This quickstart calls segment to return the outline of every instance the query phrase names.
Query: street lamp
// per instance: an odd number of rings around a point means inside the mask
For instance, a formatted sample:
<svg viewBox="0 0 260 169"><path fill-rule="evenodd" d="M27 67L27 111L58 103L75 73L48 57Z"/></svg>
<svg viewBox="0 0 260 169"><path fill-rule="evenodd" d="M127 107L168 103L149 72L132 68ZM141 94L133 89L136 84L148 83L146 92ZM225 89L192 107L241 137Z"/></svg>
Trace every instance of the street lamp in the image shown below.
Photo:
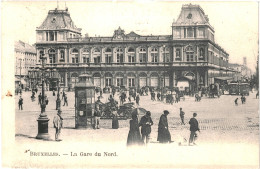
<svg viewBox="0 0 260 169"><path fill-rule="evenodd" d="M48 122L49 120L46 113L45 112L46 104L45 99L44 95L45 96L44 92L45 92L44 86L45 80L45 76L44 78L45 72L45 68L44 68L46 56L45 58L44 55L41 55L40 58L42 62L42 69L41 67L42 73L42 93L41 112L39 116L37 122L38 120L38 136L37 134L36 139L49 139L48 128Z"/></svg>
<svg viewBox="0 0 260 169"><path fill-rule="evenodd" d="M58 92L57 93L56 106L56 110L59 110L60 108L60 102L61 104L60 95L60 83L59 76L57 76L57 81L58 85L57 83L58 91L57 89Z"/></svg>
<svg viewBox="0 0 260 169"><path fill-rule="evenodd" d="M167 46L163 45L164 49L164 88L165 86L165 69L166 55L166 47Z"/></svg>

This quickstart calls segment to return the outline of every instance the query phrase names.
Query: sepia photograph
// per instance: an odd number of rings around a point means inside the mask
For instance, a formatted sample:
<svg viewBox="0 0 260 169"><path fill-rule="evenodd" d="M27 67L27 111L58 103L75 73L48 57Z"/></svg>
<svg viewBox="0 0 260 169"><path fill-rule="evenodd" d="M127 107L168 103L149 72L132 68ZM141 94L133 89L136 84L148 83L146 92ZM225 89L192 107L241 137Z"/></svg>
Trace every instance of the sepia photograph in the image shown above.
<svg viewBox="0 0 260 169"><path fill-rule="evenodd" d="M1 119L2 129L2 168L9 168L182 168L226 168L242 168L259 169L259 163L259 1L236 2L232 1L133 1L113 1L1 1L1 8L1 95L2 112Z"/></svg>

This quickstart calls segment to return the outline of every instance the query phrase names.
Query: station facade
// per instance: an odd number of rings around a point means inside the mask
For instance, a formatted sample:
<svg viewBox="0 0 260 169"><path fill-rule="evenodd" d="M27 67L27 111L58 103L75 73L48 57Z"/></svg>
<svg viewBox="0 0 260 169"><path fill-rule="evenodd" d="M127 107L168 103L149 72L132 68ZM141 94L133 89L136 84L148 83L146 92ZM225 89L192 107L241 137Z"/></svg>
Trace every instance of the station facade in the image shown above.
<svg viewBox="0 0 260 169"><path fill-rule="evenodd" d="M41 56L46 56L46 67L50 69L49 77L56 73L60 80L60 85L65 88L74 88L78 81L78 77L82 74L88 74L92 76L93 85L103 88L107 86L120 86L140 88L146 86L151 86L156 88L167 87L171 88L183 86L188 87L191 92L201 87L206 87L210 84L215 83L215 79L226 79L232 76L234 72L228 67L229 54L215 42L214 35L214 28L209 24L209 20L207 16L199 5L183 5L177 20L172 23L172 31L170 35L147 36L143 36L133 32L127 33L119 27L110 37L82 37L81 33L81 29L76 27L69 14L68 9L62 10L50 10L46 18L40 26L36 30L37 38L36 42L37 58L38 67L40 67L41 61ZM35 84L40 80L40 73L36 66L28 73L32 83Z"/></svg>

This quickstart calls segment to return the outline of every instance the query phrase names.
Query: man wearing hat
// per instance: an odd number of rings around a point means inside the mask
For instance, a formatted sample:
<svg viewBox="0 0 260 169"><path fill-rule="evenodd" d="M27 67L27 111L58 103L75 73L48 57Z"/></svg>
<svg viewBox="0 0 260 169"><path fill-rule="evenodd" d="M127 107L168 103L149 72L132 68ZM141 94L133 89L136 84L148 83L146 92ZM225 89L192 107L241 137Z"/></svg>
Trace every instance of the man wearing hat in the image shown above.
<svg viewBox="0 0 260 169"><path fill-rule="evenodd" d="M165 110L164 109L164 114L161 115L158 127L158 134L157 141L159 141L161 143L166 143L171 142L171 137L168 127L168 123L167 116L169 113L169 111Z"/></svg>
<svg viewBox="0 0 260 169"><path fill-rule="evenodd" d="M153 122L151 118L151 112L149 111L147 111L145 115L141 118L139 125L140 126L141 126L142 141L147 145L149 142L151 130L151 125L153 125ZM146 143L145 141L146 138Z"/></svg>
<svg viewBox="0 0 260 169"><path fill-rule="evenodd" d="M191 131L189 140L189 144L190 146L192 142L193 145L197 145L195 143L195 138L197 138L197 136L196 132L199 131L200 133L200 131L197 119L195 118L197 115L197 113L193 113L193 118L191 118L189 122L190 126L190 133Z"/></svg>
<svg viewBox="0 0 260 169"><path fill-rule="evenodd" d="M59 139L59 134L60 136L61 129L63 126L63 120L62 122L63 118L61 116L61 112L63 112L59 109L58 108L58 112L56 116L54 116L53 122L55 130L56 128L55 139L57 141L61 141L61 139Z"/></svg>

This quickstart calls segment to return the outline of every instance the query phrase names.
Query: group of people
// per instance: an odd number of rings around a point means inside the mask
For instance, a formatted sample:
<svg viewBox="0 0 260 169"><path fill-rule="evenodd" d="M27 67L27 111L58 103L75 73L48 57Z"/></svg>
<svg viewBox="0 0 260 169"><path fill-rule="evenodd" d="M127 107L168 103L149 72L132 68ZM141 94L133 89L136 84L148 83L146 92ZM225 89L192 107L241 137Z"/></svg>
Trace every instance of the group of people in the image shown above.
<svg viewBox="0 0 260 169"><path fill-rule="evenodd" d="M140 145L146 145L149 143L151 131L151 127L153 123L151 116L151 112L147 111L145 115L141 118L140 122L138 124L138 118L137 114L132 114L132 118L130 121L130 128L127 139L127 146ZM167 117L170 111L164 110L162 116L161 114L158 126L158 132L157 141L159 141L159 143L170 143L172 142L171 135L169 130L168 121ZM196 145L195 141L198 136L196 132L200 132L199 125L197 119L196 120L197 113L193 113L193 117L191 118L189 122L190 126L190 132L189 145ZM184 114L186 114L182 111L182 107L180 110L181 124L185 125L184 120ZM141 127L141 134L139 128L139 127Z"/></svg>
<svg viewBox="0 0 260 169"><path fill-rule="evenodd" d="M244 104L246 103L246 98L243 94L240 99L241 99L241 103ZM238 98L236 98L235 101L234 101L236 106L238 106Z"/></svg>

